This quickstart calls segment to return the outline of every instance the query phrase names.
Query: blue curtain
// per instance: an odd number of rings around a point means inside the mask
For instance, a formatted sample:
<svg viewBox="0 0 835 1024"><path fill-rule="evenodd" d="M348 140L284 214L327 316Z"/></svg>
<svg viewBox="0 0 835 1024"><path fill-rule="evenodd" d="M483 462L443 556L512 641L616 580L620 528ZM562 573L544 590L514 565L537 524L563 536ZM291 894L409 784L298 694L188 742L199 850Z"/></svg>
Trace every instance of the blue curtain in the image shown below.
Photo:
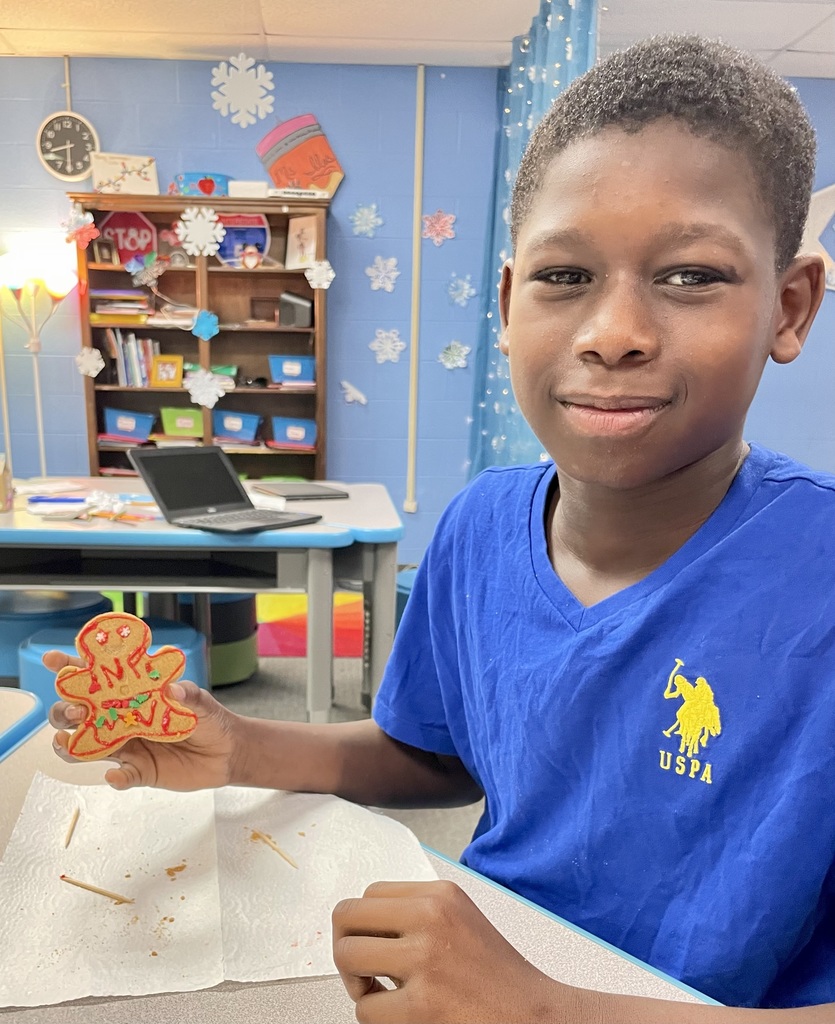
<svg viewBox="0 0 835 1024"><path fill-rule="evenodd" d="M512 185L523 153L532 130L564 87L594 64L596 52L597 0L544 0L528 34L514 38L511 66L499 76L499 112L502 130L498 134L492 228L483 275L481 327L475 362L475 384L470 446L470 476L489 466L534 462L547 457L519 411L513 397L507 360L498 349L500 329L497 288L502 264L510 254L509 210Z"/></svg>

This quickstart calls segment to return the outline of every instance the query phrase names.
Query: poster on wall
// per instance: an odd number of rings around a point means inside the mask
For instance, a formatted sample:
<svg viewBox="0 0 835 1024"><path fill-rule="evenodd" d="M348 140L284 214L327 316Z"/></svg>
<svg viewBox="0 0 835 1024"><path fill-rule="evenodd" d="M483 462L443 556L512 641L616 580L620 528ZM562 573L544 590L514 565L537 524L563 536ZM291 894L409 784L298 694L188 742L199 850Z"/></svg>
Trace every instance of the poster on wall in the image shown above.
<svg viewBox="0 0 835 1024"><path fill-rule="evenodd" d="M159 194L158 179L155 158L148 156L138 156L112 153L94 152L91 157L91 168L94 191L101 193L138 194L155 195Z"/></svg>

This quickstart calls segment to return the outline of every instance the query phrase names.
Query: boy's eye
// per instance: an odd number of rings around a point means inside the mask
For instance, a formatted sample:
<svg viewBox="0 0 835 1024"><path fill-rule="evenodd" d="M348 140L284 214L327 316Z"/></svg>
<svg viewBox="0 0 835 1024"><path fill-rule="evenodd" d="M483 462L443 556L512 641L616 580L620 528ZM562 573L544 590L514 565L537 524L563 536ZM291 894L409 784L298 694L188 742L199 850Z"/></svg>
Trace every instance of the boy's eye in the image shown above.
<svg viewBox="0 0 835 1024"><path fill-rule="evenodd" d="M666 275L662 279L663 283L679 286L690 287L706 286L724 280L723 276L717 272L704 269L692 268L677 270Z"/></svg>
<svg viewBox="0 0 835 1024"><path fill-rule="evenodd" d="M589 275L585 272L580 270L569 268L558 268L556 269L550 269L539 272L534 275L536 280L569 287L576 286L588 283L589 279Z"/></svg>

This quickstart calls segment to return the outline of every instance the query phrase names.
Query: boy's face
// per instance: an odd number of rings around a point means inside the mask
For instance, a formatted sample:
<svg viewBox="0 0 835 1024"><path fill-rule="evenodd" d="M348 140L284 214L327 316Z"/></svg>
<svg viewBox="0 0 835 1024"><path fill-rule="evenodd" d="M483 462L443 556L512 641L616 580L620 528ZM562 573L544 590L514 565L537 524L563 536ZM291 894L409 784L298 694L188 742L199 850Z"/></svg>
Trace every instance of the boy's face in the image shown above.
<svg viewBox="0 0 835 1024"><path fill-rule="evenodd" d="M513 265L505 268L501 288L502 348L509 356L514 392L522 412L562 472L578 480L624 489L651 483L741 439L744 420L768 356L787 363L797 355L804 332L786 331L782 280L775 272L775 234L746 159L667 120L653 124L633 135L612 128L570 146L553 160L519 233Z"/></svg>

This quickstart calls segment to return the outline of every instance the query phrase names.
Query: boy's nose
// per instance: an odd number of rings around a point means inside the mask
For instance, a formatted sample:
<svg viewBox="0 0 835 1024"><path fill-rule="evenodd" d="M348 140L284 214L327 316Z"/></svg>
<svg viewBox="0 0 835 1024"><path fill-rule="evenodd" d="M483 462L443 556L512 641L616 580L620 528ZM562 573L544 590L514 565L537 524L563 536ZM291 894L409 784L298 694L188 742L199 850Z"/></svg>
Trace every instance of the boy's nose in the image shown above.
<svg viewBox="0 0 835 1024"><path fill-rule="evenodd" d="M658 349L658 335L648 311L646 302L634 288L623 285L605 289L600 295L599 300L580 330L576 334L573 344L575 355L583 361L599 362L613 366L623 361L640 363L654 358Z"/></svg>

